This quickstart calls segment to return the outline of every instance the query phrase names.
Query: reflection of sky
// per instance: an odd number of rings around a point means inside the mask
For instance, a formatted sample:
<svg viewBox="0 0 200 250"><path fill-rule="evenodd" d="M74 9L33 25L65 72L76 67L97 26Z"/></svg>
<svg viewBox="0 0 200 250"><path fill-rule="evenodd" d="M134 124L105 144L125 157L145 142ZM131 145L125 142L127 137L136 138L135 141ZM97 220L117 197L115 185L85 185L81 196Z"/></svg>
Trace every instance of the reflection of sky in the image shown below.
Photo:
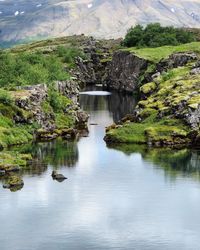
<svg viewBox="0 0 200 250"><path fill-rule="evenodd" d="M0 212L1 232L0 236L1 250L55 250L104 249L169 250L179 249L184 250L189 249L193 250L200 249L200 219L199 215L200 207L200 184L190 179L180 178L173 184L165 179L164 172L156 168L150 163L144 162L139 154L126 155L119 151L106 148L103 140L105 123L110 124L112 120L109 112L101 110L91 114L91 121L99 124L95 126L90 126L90 137L81 139L78 144L79 158L75 168L63 168L59 170L70 179L60 184L50 178L51 168L41 176L32 178L28 176L24 178L25 186L20 192L14 193L0 189Z"/></svg>

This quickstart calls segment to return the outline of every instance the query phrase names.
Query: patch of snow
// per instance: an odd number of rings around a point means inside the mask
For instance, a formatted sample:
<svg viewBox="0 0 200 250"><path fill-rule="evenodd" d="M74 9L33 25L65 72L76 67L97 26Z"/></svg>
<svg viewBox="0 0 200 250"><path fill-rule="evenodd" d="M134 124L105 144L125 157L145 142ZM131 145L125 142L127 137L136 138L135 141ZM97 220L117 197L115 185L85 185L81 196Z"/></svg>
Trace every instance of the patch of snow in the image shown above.
<svg viewBox="0 0 200 250"><path fill-rule="evenodd" d="M37 8L42 6L42 4L39 4L35 6L37 7Z"/></svg>
<svg viewBox="0 0 200 250"><path fill-rule="evenodd" d="M88 3L88 8L92 8L93 4L91 2L89 5Z"/></svg>
<svg viewBox="0 0 200 250"><path fill-rule="evenodd" d="M171 12L175 13L176 12L174 8L171 8Z"/></svg>
<svg viewBox="0 0 200 250"><path fill-rule="evenodd" d="M20 15L19 14L19 11L17 11L13 14L16 16Z"/></svg>

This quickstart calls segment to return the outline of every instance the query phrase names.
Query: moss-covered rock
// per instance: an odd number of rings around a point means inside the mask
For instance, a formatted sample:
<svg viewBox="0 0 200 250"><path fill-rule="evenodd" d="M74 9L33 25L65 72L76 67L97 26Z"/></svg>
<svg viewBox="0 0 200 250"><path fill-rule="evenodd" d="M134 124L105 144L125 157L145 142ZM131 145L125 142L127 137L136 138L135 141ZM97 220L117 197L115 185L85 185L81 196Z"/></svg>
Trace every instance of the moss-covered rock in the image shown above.
<svg viewBox="0 0 200 250"><path fill-rule="evenodd" d="M183 144L187 145L195 143L196 146L199 140L190 137L190 132L194 130L199 132L200 126L200 75L190 75L190 69L191 65L185 65L187 66L171 69L157 77L156 82L150 82L140 87L141 96L144 98L139 101L135 111L136 117L135 121L128 124L123 124L121 128L116 127L106 131L106 135L105 140L108 142L133 143L145 143L158 146L161 145L174 145Z"/></svg>
<svg viewBox="0 0 200 250"><path fill-rule="evenodd" d="M144 85L140 88L141 93L145 94L143 95L148 95L152 93L153 93L156 88L156 83L155 82L151 82L149 83L148 83Z"/></svg>

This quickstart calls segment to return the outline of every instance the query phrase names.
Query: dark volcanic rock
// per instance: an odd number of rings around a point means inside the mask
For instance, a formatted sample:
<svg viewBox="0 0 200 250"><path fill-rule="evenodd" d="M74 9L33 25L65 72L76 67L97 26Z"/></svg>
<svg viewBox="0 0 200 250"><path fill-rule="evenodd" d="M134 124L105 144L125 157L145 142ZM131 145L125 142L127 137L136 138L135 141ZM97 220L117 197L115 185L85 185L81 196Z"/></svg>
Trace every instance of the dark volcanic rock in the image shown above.
<svg viewBox="0 0 200 250"><path fill-rule="evenodd" d="M147 69L148 65L148 61L137 56L129 52L125 51L118 51L114 53L113 57L112 62L108 65L107 72L104 82L104 86L108 88L109 89L114 89L119 91L123 91L132 92L138 88L139 78L145 71Z"/></svg>
<svg viewBox="0 0 200 250"><path fill-rule="evenodd" d="M175 68L186 65L188 63L198 59L196 54L194 53L180 52L182 53L175 53L169 56L169 58L162 60L157 64L157 72L163 72L168 70L169 69Z"/></svg>
<svg viewBox="0 0 200 250"><path fill-rule="evenodd" d="M56 173L58 172L54 170L52 171L52 175L51 175L53 179L58 181L61 182L67 179L68 178L61 174Z"/></svg>

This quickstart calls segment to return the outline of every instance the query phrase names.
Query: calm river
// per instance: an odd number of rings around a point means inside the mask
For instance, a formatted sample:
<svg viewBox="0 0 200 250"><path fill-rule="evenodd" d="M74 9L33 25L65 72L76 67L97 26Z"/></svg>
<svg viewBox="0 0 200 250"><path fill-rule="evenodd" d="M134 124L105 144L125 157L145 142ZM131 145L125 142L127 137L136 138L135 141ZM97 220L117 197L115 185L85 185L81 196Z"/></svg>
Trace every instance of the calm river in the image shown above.
<svg viewBox="0 0 200 250"><path fill-rule="evenodd" d="M105 126L110 125L113 121L117 121L133 109L135 102L133 96L121 96L114 93L110 95L106 92L86 92L80 96L81 107L90 114L89 127L89 137L83 137L77 142L67 142L60 139L47 143L41 143L21 147L19 150L33 152L35 159L35 163L30 170L23 172L24 188L16 192L11 192L0 187L0 250L7 250L119 250L200 250L200 151L183 150L153 149L148 149L143 146L126 145L122 146L117 145L113 148L108 148L103 140L105 133ZM52 180L51 175L52 169L58 169L59 173L63 174L69 178L61 183Z"/></svg>

